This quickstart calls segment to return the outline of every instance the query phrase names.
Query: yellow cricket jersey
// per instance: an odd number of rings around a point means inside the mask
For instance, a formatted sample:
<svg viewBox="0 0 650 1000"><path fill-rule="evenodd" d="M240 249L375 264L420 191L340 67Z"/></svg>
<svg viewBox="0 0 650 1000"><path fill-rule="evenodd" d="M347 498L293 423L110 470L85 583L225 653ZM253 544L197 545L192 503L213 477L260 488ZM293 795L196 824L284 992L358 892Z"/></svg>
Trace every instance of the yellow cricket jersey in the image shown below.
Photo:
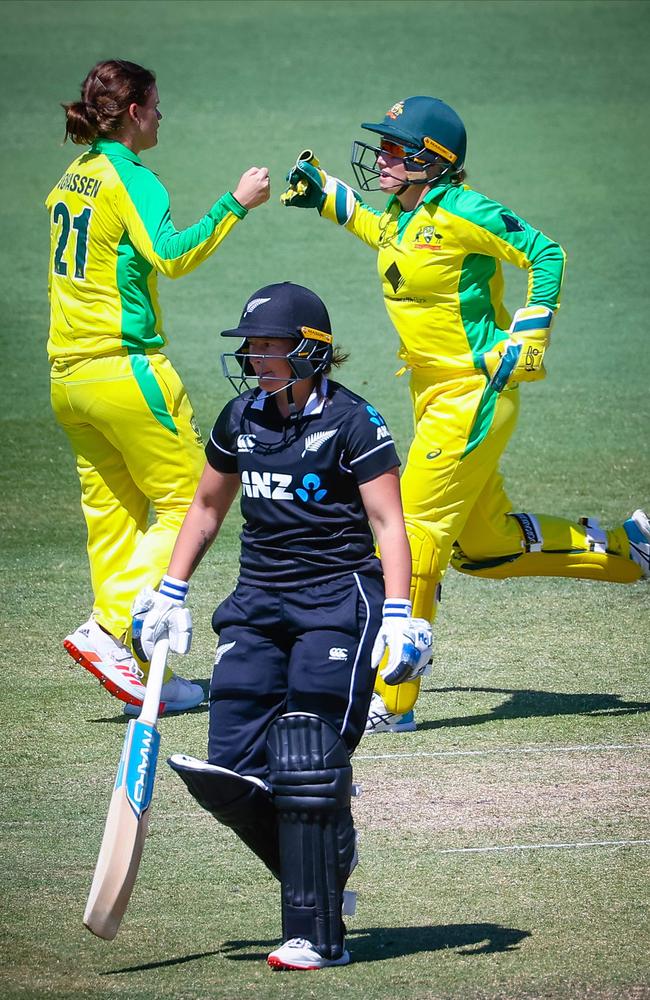
<svg viewBox="0 0 650 1000"><path fill-rule="evenodd" d="M165 343L157 292L157 272L174 279L188 273L209 256L247 211L228 191L197 223L178 232L171 221L169 195L159 179L132 151L119 142L100 139L73 162L47 197L46 204L50 214L51 240L49 287L51 313L48 348L49 360L75 360L112 354L123 348L134 354L158 349Z"/></svg>
<svg viewBox="0 0 650 1000"><path fill-rule="evenodd" d="M503 303L503 281L501 260L529 270L527 305L540 304L555 310L558 306L565 261L564 250L508 209L465 186L442 184L433 188L414 211L405 213L396 197L390 199L384 212L377 212L362 202L357 192L336 178L328 178L321 214L343 226L378 251L378 266L387 312L400 337L399 355L410 369L426 369L437 377L448 378L470 371L483 370L482 355L503 339L511 321Z"/></svg>

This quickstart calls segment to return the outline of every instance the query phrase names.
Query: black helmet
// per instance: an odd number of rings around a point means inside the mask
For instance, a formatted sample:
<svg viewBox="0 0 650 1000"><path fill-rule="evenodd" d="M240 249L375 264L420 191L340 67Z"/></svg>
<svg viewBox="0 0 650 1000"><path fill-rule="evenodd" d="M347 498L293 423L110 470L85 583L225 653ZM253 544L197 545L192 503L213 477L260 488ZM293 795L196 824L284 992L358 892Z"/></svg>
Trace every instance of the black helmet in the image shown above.
<svg viewBox="0 0 650 1000"><path fill-rule="evenodd" d="M362 127L403 148L405 154L402 158L406 163L409 183L430 183L429 179L418 179L431 163L441 163L444 168L436 181L451 172L459 172L463 167L466 154L466 132L463 122L454 110L440 99L424 96L413 96L398 102L387 111L382 121L378 123L364 122ZM352 147L352 164L358 183L363 190L372 190L370 182L380 174L375 165L380 149L357 140ZM367 152L371 153L371 161L363 162Z"/></svg>
<svg viewBox="0 0 650 1000"><path fill-rule="evenodd" d="M222 331L222 336L244 338L235 352L221 354L223 372L238 393L252 386L247 379L255 375L250 361L249 338L288 338L296 343L286 356L294 375L287 383L283 380L282 389L300 380L318 375L330 366L333 355L333 339L328 312L322 300L311 290L290 282L282 282L263 287L252 294L245 305L237 328ZM236 359L239 371L229 370L228 359Z"/></svg>

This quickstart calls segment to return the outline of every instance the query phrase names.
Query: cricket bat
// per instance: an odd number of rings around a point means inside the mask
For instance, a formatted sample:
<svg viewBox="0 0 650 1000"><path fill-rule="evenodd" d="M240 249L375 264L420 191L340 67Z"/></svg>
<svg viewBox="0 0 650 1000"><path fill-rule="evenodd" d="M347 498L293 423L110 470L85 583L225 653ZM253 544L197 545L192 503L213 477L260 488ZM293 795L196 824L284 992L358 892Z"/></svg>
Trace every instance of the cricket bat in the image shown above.
<svg viewBox="0 0 650 1000"><path fill-rule="evenodd" d="M99 854L83 919L84 925L94 934L106 940L114 939L127 906L137 874L147 831L160 739L156 726L160 705L160 696L169 646L168 637L157 640L153 653L142 708L137 719L129 721L113 791Z"/></svg>

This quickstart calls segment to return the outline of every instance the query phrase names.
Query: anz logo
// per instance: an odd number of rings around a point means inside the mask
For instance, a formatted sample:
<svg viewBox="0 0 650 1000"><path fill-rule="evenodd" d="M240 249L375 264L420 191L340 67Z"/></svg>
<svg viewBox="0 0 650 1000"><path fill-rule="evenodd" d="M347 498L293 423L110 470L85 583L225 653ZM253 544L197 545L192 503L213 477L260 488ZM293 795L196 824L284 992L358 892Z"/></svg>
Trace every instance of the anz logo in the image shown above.
<svg viewBox="0 0 650 1000"><path fill-rule="evenodd" d="M390 433L383 418L375 408L367 403L366 408L367 412L368 410L370 422L377 427L377 434L376 436L378 441L383 439L390 438Z"/></svg>
<svg viewBox="0 0 650 1000"><path fill-rule="evenodd" d="M244 470L241 475L242 491L245 497L280 500L294 500L294 495L286 489L292 484L292 475L286 474L251 471Z"/></svg>
<svg viewBox="0 0 650 1000"><path fill-rule="evenodd" d="M294 477L288 474L244 470L241 475L242 491L244 496L255 499L260 498L274 500L294 500L296 496L304 502L314 501L319 502L327 495L327 490L322 487L320 477L314 473L310 473L303 476L300 486L295 489L295 495L290 488Z"/></svg>

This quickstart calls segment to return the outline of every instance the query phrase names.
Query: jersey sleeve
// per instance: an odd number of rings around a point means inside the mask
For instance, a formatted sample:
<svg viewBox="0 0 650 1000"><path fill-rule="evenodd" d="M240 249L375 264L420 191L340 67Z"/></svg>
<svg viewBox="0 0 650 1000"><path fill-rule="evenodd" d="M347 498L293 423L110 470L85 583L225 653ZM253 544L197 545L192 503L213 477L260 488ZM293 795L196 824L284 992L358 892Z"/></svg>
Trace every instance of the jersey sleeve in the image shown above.
<svg viewBox="0 0 650 1000"><path fill-rule="evenodd" d="M399 467L400 461L390 432L382 416L371 404L361 401L348 422L343 464L351 471L359 484L371 481L386 472Z"/></svg>
<svg viewBox="0 0 650 1000"><path fill-rule="evenodd" d="M233 430L232 411L232 400L221 412L217 418L205 448L206 459L210 466L217 471L228 474L238 472L238 463L237 440L236 434Z"/></svg>
<svg viewBox="0 0 650 1000"><path fill-rule="evenodd" d="M562 247L504 206L468 189L459 191L459 196L451 211L466 221L463 243L467 251L501 259L529 272L526 305L542 305L554 310L558 309L565 266L566 255Z"/></svg>
<svg viewBox="0 0 650 1000"><path fill-rule="evenodd" d="M325 200L320 210L321 216L344 227L372 248L378 249L382 230L380 222L383 214L373 209L362 201L361 196L350 186L337 178L328 176L324 190Z"/></svg>
<svg viewBox="0 0 650 1000"><path fill-rule="evenodd" d="M238 221L246 216L247 210L228 192L218 199L206 214L194 224L180 231L175 228L171 218L169 195L164 186L152 171L138 163L132 166L122 180L125 187L119 196L118 211L125 229L137 250L159 272L170 278L180 277L190 272L212 254Z"/></svg>

